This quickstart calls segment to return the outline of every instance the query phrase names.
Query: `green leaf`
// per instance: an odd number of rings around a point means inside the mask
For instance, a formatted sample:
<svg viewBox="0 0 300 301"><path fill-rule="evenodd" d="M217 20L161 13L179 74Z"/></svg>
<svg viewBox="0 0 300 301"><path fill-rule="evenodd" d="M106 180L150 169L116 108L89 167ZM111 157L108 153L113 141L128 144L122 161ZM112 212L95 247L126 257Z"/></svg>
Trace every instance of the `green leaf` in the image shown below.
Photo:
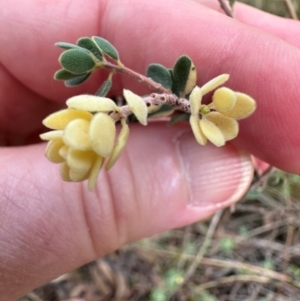
<svg viewBox="0 0 300 301"><path fill-rule="evenodd" d="M71 73L68 71L64 69L59 69L61 70L56 71L54 75L54 79L57 80L68 80L78 77L78 75Z"/></svg>
<svg viewBox="0 0 300 301"><path fill-rule="evenodd" d="M171 90L172 86L172 78L170 73L169 70L162 65L158 64L152 64L148 66L147 73L147 77L151 78L156 82L162 85L164 88L169 89Z"/></svg>
<svg viewBox="0 0 300 301"><path fill-rule="evenodd" d="M56 45L55 46L68 50L71 49L82 49L82 48L74 44L63 42L58 42L54 44Z"/></svg>
<svg viewBox="0 0 300 301"><path fill-rule="evenodd" d="M68 71L74 74L81 74L89 72L96 66L96 63L91 55L81 48L82 49L71 49L64 52L60 55L59 60L60 64Z"/></svg>
<svg viewBox="0 0 300 301"><path fill-rule="evenodd" d="M181 284L182 284L184 280L184 276L182 271L174 269L170 269L166 274L165 279L166 287L169 291L173 291L175 289Z"/></svg>
<svg viewBox="0 0 300 301"><path fill-rule="evenodd" d="M171 76L172 81L173 83L173 69L169 68L168 70Z"/></svg>
<svg viewBox="0 0 300 301"><path fill-rule="evenodd" d="M68 87L71 87L76 86L81 84L87 80L91 74L91 72L80 76L78 76L75 78L68 80L65 81L65 85Z"/></svg>
<svg viewBox="0 0 300 301"><path fill-rule="evenodd" d="M104 97L107 95L110 90L112 85L112 81L111 79L107 79L107 80L103 82L103 83L99 89L96 93L95 95L97 96Z"/></svg>
<svg viewBox="0 0 300 301"><path fill-rule="evenodd" d="M197 76L196 70L194 65L190 58L187 56L181 56L175 63L174 67L173 68L173 81L172 92L178 96L180 97L184 97L186 95L190 93L196 84Z"/></svg>
<svg viewBox="0 0 300 301"><path fill-rule="evenodd" d="M101 37L93 36L92 39L104 53L110 57L115 60L119 60L119 56L118 52L114 46L109 42Z"/></svg>
<svg viewBox="0 0 300 301"><path fill-rule="evenodd" d="M189 121L190 114L186 113L180 113L178 114L177 114L171 117L170 121L167 123L170 125L172 125L182 121Z"/></svg>
<svg viewBox="0 0 300 301"><path fill-rule="evenodd" d="M93 53L95 57L101 61L103 61L103 54L101 50L93 40L87 37L83 37L85 38L80 38L77 42L78 46L79 46L88 50Z"/></svg>

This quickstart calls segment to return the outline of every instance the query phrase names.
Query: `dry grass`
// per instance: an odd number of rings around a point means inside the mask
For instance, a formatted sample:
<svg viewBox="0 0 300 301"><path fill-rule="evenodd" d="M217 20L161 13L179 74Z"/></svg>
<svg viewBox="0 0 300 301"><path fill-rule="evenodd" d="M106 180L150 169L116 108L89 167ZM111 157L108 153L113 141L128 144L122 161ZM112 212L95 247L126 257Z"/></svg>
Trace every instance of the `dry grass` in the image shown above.
<svg viewBox="0 0 300 301"><path fill-rule="evenodd" d="M208 301L272 301L295 301L300 299L300 219L300 177L273 169L262 178L257 177L248 193L236 206L217 213L210 221L196 223L187 227L166 232L151 238L129 245L106 257L67 274L23 297L20 301L64 301L68 300L85 301L165 301L169 300ZM242 0L244 2L282 16L291 17L283 0ZM299 16L300 6L299 0L294 0L294 4Z"/></svg>
<svg viewBox="0 0 300 301"><path fill-rule="evenodd" d="M262 10L281 16L289 18L293 17L292 16L289 9L289 3L292 4L297 15L300 16L300 1L298 0L239 0L239 1L256 7Z"/></svg>

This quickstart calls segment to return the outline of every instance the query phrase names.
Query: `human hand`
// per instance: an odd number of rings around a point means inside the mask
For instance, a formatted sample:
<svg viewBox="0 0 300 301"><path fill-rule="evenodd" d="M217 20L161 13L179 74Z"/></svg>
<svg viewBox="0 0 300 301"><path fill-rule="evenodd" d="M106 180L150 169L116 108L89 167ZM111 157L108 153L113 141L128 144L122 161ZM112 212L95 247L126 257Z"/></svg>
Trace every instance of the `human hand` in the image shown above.
<svg viewBox="0 0 300 301"><path fill-rule="evenodd" d="M0 125L2 145L30 145L19 147L3 147L0 151L0 295L3 300L12 300L35 287L83 264L113 251L125 243L205 218L222 208L236 202L248 188L252 177L252 167L249 157L238 149L243 149L281 168L295 172L300 170L299 152L300 138L296 131L300 106L296 101L299 97L297 76L300 63L300 43L296 39L300 30L298 22L282 19L242 6L236 6L236 17L252 26L247 26L201 5L199 1L90 1L86 3L79 1L39 1L23 2L2 0L0 24L0 60L1 96ZM159 123L151 123L147 127L131 126L131 135L125 152L111 171L101 173L94 193L87 192L85 183L74 184L62 182L57 167L43 158L44 144L33 144L41 131L41 120L49 113L63 107L66 99L72 95L96 91L102 80L101 74L95 75L85 85L68 90L59 82L52 81L52 76L58 68L57 58L61 51L52 46L57 41L75 42L79 37L97 35L108 39L118 48L125 64L143 73L149 63L158 62L170 67L179 55L188 54L198 68L199 85L222 73L232 74L227 86L251 95L258 103L257 112L240 123L240 135L233 143L221 148L210 146L202 147L197 144L189 128L181 124L169 127ZM148 91L126 77L116 77L117 82L114 94L121 94L123 87L142 94Z"/></svg>

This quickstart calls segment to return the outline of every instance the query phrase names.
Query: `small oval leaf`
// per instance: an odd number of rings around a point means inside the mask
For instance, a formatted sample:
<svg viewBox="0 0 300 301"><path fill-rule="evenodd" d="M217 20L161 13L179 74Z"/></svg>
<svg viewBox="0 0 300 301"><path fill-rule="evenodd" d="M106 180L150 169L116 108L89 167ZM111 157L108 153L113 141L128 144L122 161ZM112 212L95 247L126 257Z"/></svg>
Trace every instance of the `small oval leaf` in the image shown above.
<svg viewBox="0 0 300 301"><path fill-rule="evenodd" d="M193 63L189 57L187 56L181 56L175 63L173 70L173 84L172 89L173 93L177 95L178 96L183 97L191 92L195 85L197 80L196 69Z"/></svg>
<svg viewBox="0 0 300 301"><path fill-rule="evenodd" d="M104 53L110 57L115 60L119 60L119 56L118 52L114 46L108 41L107 40L100 37L94 36L93 35L92 39Z"/></svg>
<svg viewBox="0 0 300 301"><path fill-rule="evenodd" d="M60 55L59 60L60 64L68 71L74 74L82 75L84 73L90 72L96 65L96 63L91 55L84 50L80 49L71 49L64 52Z"/></svg>
<svg viewBox="0 0 300 301"><path fill-rule="evenodd" d="M104 97L108 94L112 86L112 81L111 79L107 79L107 80L103 82L103 83L99 89L96 93L97 96Z"/></svg>
<svg viewBox="0 0 300 301"><path fill-rule="evenodd" d="M92 73L90 72L91 73L87 73L80 76L74 77L76 78L70 79L65 81L65 86L70 87L72 87L77 86L83 83L89 78Z"/></svg>
<svg viewBox="0 0 300 301"><path fill-rule="evenodd" d="M55 43L55 46L68 50L71 49L82 49L82 48L74 44L69 43L65 42L59 42Z"/></svg>
<svg viewBox="0 0 300 301"><path fill-rule="evenodd" d="M68 71L64 69L59 69L61 70L56 71L54 75L54 79L57 80L68 80L76 78L78 78L78 75L71 73Z"/></svg>
<svg viewBox="0 0 300 301"><path fill-rule="evenodd" d="M79 46L88 50L93 53L93 54L98 60L103 61L103 54L101 50L98 46L91 38L85 37L84 38L80 38L77 42L78 46Z"/></svg>
<svg viewBox="0 0 300 301"><path fill-rule="evenodd" d="M197 78L197 73L196 68L193 63L192 63L189 74L185 88L183 95L188 95L194 88L196 86Z"/></svg>
<svg viewBox="0 0 300 301"><path fill-rule="evenodd" d="M147 77L149 77L156 82L162 85L164 88L169 89L171 90L172 86L172 78L170 73L169 70L162 65L158 64L150 64L147 70Z"/></svg>

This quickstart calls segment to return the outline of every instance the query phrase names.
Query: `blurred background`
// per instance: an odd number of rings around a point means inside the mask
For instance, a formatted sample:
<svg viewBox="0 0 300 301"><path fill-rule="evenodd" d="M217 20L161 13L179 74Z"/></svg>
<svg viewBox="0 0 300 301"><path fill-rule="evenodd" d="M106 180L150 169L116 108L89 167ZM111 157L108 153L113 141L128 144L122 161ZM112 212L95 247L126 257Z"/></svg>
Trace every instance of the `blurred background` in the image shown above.
<svg viewBox="0 0 300 301"><path fill-rule="evenodd" d="M300 299L300 177L269 167L262 162L255 161L256 171L252 185L248 192L235 206L216 213L211 219L183 228L170 231L126 246L116 252L60 277L23 297L19 301L154 301L240 301L296 301ZM277 15L295 19L300 16L300 0L242 0L247 4Z"/></svg>
<svg viewBox="0 0 300 301"><path fill-rule="evenodd" d="M294 10L299 19L300 9L300 1L298 0L241 0L238 2L241 2L255 7L273 14L289 18L295 18L296 16L291 13L291 10Z"/></svg>

